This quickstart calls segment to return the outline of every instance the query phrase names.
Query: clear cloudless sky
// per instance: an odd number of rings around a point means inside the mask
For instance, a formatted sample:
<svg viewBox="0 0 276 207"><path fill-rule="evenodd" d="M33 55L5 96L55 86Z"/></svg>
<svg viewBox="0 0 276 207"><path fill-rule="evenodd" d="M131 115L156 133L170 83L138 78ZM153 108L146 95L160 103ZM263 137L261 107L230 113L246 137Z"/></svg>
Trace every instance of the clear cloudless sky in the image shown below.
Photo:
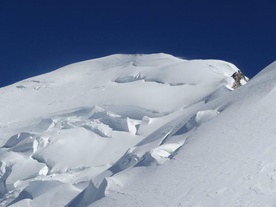
<svg viewBox="0 0 276 207"><path fill-rule="evenodd" d="M216 0L107 0L0 0L0 88L20 80L54 70L71 63L118 53L134 54L139 53L156 53L163 52L187 59L222 59L233 63L241 69L250 78L269 64L276 60L276 0L234 0L230 1Z"/></svg>

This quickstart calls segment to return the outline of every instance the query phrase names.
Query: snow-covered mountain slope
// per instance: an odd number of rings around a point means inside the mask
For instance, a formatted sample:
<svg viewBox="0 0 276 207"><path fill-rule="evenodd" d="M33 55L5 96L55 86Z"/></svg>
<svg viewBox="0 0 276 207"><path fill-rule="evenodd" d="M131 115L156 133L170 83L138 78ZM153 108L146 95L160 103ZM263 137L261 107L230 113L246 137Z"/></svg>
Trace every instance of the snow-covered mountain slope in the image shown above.
<svg viewBox="0 0 276 207"><path fill-rule="evenodd" d="M65 206L69 207L86 206L255 206L276 206L276 169L275 150L276 146L275 113L274 107L276 100L275 85L276 63L270 65L247 84L233 91L232 87L234 80L231 76L238 70L232 63L216 60L184 60L165 54L151 55L115 55L70 65L50 73L28 79L0 89L0 178L0 206Z"/></svg>
<svg viewBox="0 0 276 207"><path fill-rule="evenodd" d="M205 206L225 206L229 207L236 206L276 206L276 200L276 130L275 126L276 116L275 104L276 100L275 80L276 76L276 61L259 74L245 86L230 94L208 103L201 107L186 123L178 132L174 133L166 140L165 145L186 137L186 141L178 151L174 159L162 166L152 167L135 167L121 172L106 180L110 185L105 186L105 197L89 206ZM192 119L193 127L188 130L186 126ZM173 128L177 121L170 124Z"/></svg>

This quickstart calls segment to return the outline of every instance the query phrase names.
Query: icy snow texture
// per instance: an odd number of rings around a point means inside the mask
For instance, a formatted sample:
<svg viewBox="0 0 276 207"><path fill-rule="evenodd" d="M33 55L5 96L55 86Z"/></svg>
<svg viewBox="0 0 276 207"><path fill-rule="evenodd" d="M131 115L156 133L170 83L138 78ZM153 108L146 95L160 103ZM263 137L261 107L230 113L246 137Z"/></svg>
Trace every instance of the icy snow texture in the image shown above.
<svg viewBox="0 0 276 207"><path fill-rule="evenodd" d="M230 88L234 81L230 76L239 69L227 62L216 60L184 60L165 54L151 55L115 55L70 65L50 73L28 79L0 89L0 145L0 206L64 206L71 207L90 206L204 206L276 206L276 167L275 116L276 111L273 107L276 100L275 86L276 64L272 64L264 70L244 86L234 91Z"/></svg>

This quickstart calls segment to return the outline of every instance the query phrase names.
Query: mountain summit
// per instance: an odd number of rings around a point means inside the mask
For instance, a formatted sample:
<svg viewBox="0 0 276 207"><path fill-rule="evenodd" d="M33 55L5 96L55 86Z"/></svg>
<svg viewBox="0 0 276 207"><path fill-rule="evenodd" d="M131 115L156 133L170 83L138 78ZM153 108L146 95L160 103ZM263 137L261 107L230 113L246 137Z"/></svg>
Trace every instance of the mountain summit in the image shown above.
<svg viewBox="0 0 276 207"><path fill-rule="evenodd" d="M232 206L275 206L276 182L276 163L274 159L276 144L274 127L276 111L273 107L276 101L275 84L275 74L276 63L272 64L247 83L248 79L244 76L239 76L237 80L235 74L242 74L239 69L232 64L221 60L185 60L161 53L148 55L114 55L69 65L52 72L28 79L0 89L0 145L0 205L15 207L65 206L69 207L126 206ZM238 89L235 85L244 85Z"/></svg>

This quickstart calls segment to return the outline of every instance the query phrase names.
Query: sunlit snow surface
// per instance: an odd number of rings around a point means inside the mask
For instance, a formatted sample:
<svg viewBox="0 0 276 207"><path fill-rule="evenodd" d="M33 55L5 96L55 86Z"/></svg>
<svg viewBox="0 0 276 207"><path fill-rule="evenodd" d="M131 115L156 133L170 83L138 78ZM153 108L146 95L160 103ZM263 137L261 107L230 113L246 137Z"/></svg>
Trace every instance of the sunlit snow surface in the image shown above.
<svg viewBox="0 0 276 207"><path fill-rule="evenodd" d="M0 89L0 197L0 206L24 207L59 206L75 207L86 206L92 207L99 206L192 206L196 207L231 206L276 206L276 126L275 92L276 64L272 64L264 70L247 84L233 91L231 87L234 81L230 76L238 70L232 63L216 60L184 60L165 54L151 55L114 55L70 65L50 73L28 79Z"/></svg>

